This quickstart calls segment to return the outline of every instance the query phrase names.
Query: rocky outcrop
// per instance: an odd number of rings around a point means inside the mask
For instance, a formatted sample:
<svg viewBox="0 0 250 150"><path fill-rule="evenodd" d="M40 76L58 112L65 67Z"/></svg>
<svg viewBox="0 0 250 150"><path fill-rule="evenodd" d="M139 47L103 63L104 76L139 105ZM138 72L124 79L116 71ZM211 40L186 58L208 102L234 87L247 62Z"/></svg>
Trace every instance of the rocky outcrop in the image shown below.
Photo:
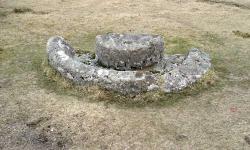
<svg viewBox="0 0 250 150"><path fill-rule="evenodd" d="M77 56L74 49L61 37L53 37L48 40L47 47L48 58L49 64L63 76L71 80L76 84L81 85L98 85L109 90L113 90L126 95L133 95L138 94L144 92L155 90L160 90L166 92L170 92L182 90L184 88L189 86L201 78L209 69L211 67L210 58L207 54L203 52L198 49L191 49L187 55L182 55L160 56L161 58L158 63L154 64L150 69L124 70L126 71L117 70L110 68L106 68L99 64L99 60L100 56L96 58L92 58L91 54L84 54L81 56Z"/></svg>

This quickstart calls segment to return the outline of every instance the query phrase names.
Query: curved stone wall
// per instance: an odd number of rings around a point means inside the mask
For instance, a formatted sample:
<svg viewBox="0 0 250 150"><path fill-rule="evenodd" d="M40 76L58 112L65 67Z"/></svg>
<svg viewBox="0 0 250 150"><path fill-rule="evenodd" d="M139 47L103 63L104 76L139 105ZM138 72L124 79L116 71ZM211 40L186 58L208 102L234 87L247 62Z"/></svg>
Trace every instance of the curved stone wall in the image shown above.
<svg viewBox="0 0 250 150"><path fill-rule="evenodd" d="M55 36L57 37L52 37L48 40L47 47L48 58L49 64L63 76L71 80L75 83L79 85L98 85L109 90L113 90L126 95L133 95L148 91L156 90L160 90L166 92L178 91L190 85L195 82L199 79L208 71L211 66L210 60L209 56L205 53L197 49L193 49L186 55L178 55L164 56L159 63L156 64L147 70L148 69L143 70L123 71L105 68L99 65L96 59L92 59L89 54L85 54L81 56L77 56L74 49L61 37Z"/></svg>

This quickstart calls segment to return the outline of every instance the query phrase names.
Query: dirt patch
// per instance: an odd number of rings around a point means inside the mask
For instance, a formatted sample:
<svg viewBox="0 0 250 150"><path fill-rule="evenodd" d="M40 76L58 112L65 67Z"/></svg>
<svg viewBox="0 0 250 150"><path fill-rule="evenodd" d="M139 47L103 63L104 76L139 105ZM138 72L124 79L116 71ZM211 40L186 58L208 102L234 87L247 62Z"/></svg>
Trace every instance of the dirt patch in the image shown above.
<svg viewBox="0 0 250 150"><path fill-rule="evenodd" d="M30 142L36 146L42 145L40 146L49 148L58 149L64 149L70 146L72 143L71 139L66 136L65 133L61 133L66 131L59 131L59 129L57 127L48 125L47 126L38 128L39 129L34 129L30 128L26 129L23 135L25 141Z"/></svg>

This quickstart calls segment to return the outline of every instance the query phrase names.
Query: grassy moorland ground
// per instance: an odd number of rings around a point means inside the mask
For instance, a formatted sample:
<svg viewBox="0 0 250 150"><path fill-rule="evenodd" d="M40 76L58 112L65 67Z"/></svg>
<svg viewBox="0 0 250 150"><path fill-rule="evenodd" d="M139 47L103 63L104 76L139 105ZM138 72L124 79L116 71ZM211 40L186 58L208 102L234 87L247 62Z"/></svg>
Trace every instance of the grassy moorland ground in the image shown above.
<svg viewBox="0 0 250 150"><path fill-rule="evenodd" d="M137 149L249 149L250 145L250 7L250 0L106 0L0 0L0 117L0 149ZM143 94L132 98L126 97L94 87L80 89L74 87L55 73L43 63L46 57L45 48L47 39L54 35L60 35L66 38L76 48L82 50L93 51L94 39L97 34L111 32L116 32L161 34L166 40L166 54L186 53L188 48L197 47L202 49L211 55L214 66L214 73L202 82L180 93L173 94L151 93Z"/></svg>

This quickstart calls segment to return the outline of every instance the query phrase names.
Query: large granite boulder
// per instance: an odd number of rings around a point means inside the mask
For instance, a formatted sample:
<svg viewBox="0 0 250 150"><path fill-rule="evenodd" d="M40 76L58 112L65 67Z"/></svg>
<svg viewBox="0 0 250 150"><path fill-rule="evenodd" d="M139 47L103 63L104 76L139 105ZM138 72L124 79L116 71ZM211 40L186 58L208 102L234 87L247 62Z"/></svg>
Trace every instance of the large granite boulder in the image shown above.
<svg viewBox="0 0 250 150"><path fill-rule="evenodd" d="M138 35L126 34L122 34L111 33L103 35L98 35L96 38L96 53L99 63L106 67L113 68L117 70L127 70L140 69L144 67L150 66L160 61L163 55L164 48L164 44L163 40L160 36L156 35L148 35L142 34Z"/></svg>

